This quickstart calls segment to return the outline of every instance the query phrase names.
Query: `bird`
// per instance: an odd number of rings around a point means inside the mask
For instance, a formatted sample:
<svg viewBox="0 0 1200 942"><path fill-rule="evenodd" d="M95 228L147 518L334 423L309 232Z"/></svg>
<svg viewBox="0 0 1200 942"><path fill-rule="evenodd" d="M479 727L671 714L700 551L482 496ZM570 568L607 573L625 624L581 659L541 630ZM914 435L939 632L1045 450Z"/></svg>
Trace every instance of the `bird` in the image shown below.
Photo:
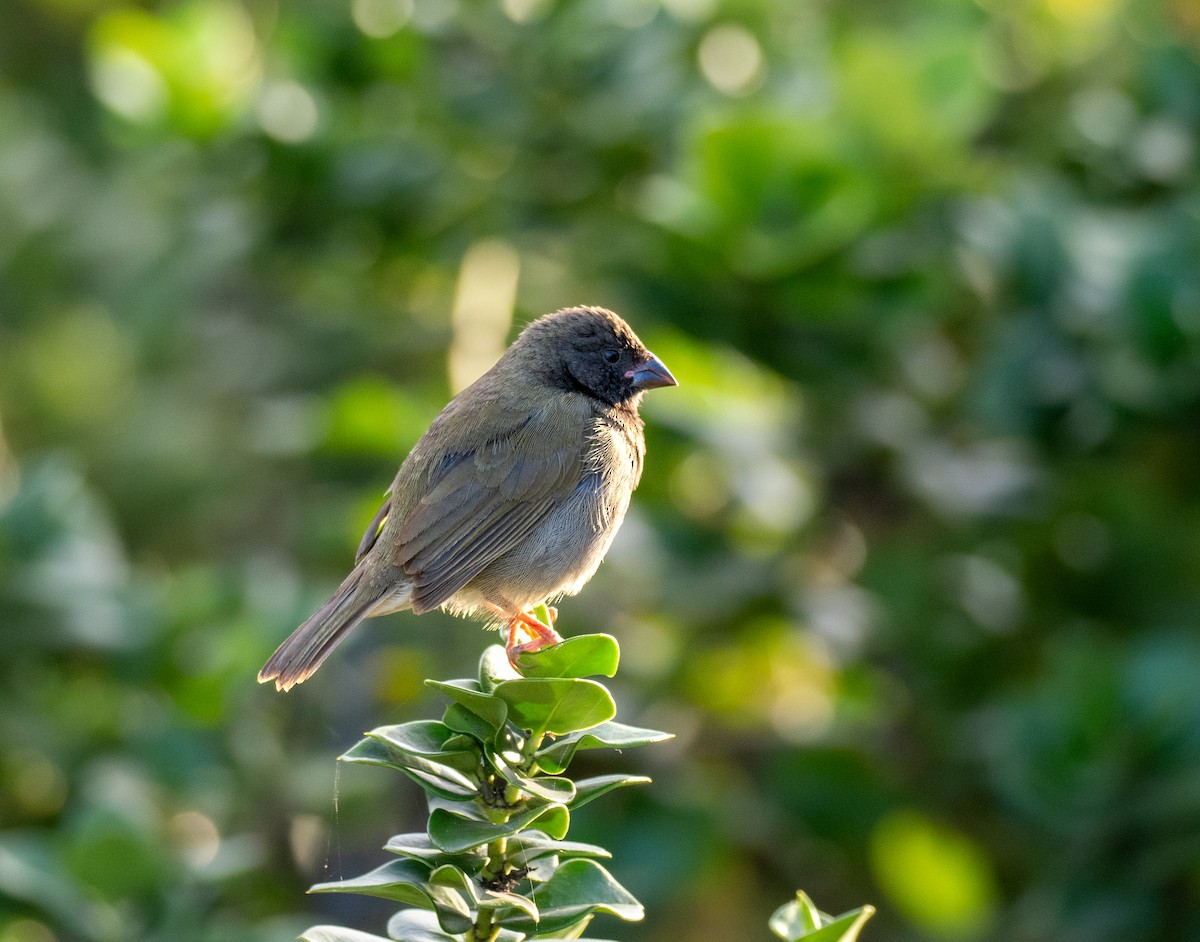
<svg viewBox="0 0 1200 942"><path fill-rule="evenodd" d="M417 615L436 609L487 621L487 627L506 628L509 661L563 640L553 628L530 613L530 609L565 595L575 595L595 573L621 525L643 470L645 443L639 408L646 390L679 385L676 379L619 315L598 306L577 306L554 311L529 323L486 374L454 396L407 455L358 548L354 567L330 598L280 645L257 676L283 692L311 677L338 644L366 618L409 609Z"/></svg>

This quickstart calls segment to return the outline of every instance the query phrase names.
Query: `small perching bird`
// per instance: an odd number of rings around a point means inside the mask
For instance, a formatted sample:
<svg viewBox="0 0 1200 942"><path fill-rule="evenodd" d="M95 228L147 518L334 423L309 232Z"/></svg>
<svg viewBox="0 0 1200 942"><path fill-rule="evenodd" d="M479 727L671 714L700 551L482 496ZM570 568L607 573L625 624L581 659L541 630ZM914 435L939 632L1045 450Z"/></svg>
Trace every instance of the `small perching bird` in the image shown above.
<svg viewBox="0 0 1200 942"><path fill-rule="evenodd" d="M622 522L642 471L645 438L638 408L645 390L678 384L664 364L645 348L628 324L612 312L598 307L575 307L549 314L530 323L491 369L448 403L404 460L383 504L359 545L355 566L330 599L278 648L257 676L284 691L310 677L341 640L365 618L408 609L418 614L438 608L508 626L507 648L510 659L562 640L553 629L530 614L530 608L563 594L576 594L595 572Z"/></svg>

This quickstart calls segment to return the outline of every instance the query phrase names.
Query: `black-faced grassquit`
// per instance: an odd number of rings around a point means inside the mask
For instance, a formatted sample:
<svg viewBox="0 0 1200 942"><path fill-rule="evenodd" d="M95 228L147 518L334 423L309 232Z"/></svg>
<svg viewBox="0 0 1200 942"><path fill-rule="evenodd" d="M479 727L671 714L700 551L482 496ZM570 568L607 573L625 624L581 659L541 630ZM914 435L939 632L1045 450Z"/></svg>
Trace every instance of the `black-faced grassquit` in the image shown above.
<svg viewBox="0 0 1200 942"><path fill-rule="evenodd" d="M677 384L667 367L647 350L626 322L605 308L576 307L546 315L529 324L489 371L450 401L404 460L382 507L360 543L355 566L331 598L278 648L257 676L284 691L310 677L339 642L366 617L409 609L418 614L437 608L507 626L509 659L562 639L528 611L554 596L576 594L595 572L621 524L642 471L644 451L643 423L637 412L645 390Z"/></svg>

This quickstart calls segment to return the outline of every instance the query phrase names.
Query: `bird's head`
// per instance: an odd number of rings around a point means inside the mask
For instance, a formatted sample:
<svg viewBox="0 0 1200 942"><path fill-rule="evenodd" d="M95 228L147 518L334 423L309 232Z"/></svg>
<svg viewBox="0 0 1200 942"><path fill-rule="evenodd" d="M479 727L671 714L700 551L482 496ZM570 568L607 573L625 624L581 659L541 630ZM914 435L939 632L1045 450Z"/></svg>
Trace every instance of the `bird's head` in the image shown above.
<svg viewBox="0 0 1200 942"><path fill-rule="evenodd" d="M518 338L510 351L525 360L531 372L548 383L563 389L578 391L613 405L635 401L648 389L679 385L668 368L648 350L626 322L611 311L596 307L574 307L548 314L531 323Z"/></svg>

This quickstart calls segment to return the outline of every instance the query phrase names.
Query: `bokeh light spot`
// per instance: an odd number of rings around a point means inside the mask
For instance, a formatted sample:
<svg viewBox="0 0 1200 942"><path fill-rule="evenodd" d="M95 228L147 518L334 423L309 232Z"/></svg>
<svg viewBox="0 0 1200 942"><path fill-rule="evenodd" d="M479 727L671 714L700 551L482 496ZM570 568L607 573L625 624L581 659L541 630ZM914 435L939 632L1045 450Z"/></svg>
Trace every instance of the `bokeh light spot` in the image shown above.
<svg viewBox="0 0 1200 942"><path fill-rule="evenodd" d="M168 831L173 841L189 865L196 869L200 869L209 865L215 860L220 848L220 835L216 825L209 817L197 811L190 810L181 812L173 816L168 823Z"/></svg>
<svg viewBox="0 0 1200 942"><path fill-rule="evenodd" d="M413 0L353 0L351 11L355 23L362 32L369 37L381 39L394 35L409 22L413 14Z"/></svg>
<svg viewBox="0 0 1200 942"><path fill-rule="evenodd" d="M270 83L264 87L259 101L258 114L261 126L268 135L284 143L299 143L310 137L316 129L319 117L317 105L312 95L301 84L291 81Z"/></svg>
<svg viewBox="0 0 1200 942"><path fill-rule="evenodd" d="M148 123L162 116L167 106L168 94L166 83L152 64L139 54L127 48L109 47L99 51L91 65L91 84L98 98L111 110L132 121Z"/></svg>
<svg viewBox="0 0 1200 942"><path fill-rule="evenodd" d="M980 848L967 836L937 823L916 811L903 810L887 816L876 826L871 843L871 861L877 880L898 909L916 926L929 934L945 938L957 938L974 934L984 928L991 919L998 894L991 864Z"/></svg>
<svg viewBox="0 0 1200 942"><path fill-rule="evenodd" d="M764 65L763 53L758 41L750 31L738 24L722 24L711 29L701 41L698 51L698 56L701 72L711 85L722 93L733 96L745 94L752 90L760 79Z"/></svg>
<svg viewBox="0 0 1200 942"><path fill-rule="evenodd" d="M449 370L452 388L456 391L463 389L486 371L502 353L513 318L520 267L520 257L514 248L503 241L489 240L471 246L461 264L452 313L453 338L449 354Z"/></svg>

